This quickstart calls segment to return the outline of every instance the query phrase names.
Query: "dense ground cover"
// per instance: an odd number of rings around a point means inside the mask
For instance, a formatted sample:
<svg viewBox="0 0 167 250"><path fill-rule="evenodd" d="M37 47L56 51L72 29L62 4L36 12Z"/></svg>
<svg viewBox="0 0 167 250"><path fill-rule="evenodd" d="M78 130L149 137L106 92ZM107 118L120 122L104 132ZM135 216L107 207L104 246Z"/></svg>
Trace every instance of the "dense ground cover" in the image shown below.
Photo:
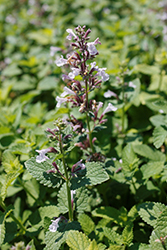
<svg viewBox="0 0 167 250"><path fill-rule="evenodd" d="M27 0L10 1L0 0L0 43L1 47L0 60L0 206L0 245L2 250L13 249L45 249L49 250L62 249L86 250L97 249L124 250L167 249L167 202L166 198L167 184L166 148L167 140L167 44L167 6L165 1L143 0L103 0L63 0ZM85 36L75 29L79 25L90 31ZM91 40L86 40L89 35Z"/></svg>

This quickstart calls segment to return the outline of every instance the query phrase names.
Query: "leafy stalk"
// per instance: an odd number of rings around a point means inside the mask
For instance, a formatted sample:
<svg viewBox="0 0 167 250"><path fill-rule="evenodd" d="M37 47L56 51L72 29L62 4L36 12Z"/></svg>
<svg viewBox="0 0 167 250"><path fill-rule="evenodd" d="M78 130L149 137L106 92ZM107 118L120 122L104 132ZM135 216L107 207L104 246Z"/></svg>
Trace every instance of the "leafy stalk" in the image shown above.
<svg viewBox="0 0 167 250"><path fill-rule="evenodd" d="M62 142L61 133L59 136L59 143L60 149L62 156L63 167L64 169L66 180L65 178L66 183L67 195L68 202L69 216L69 220L72 221L73 221L73 213L71 200L71 196L70 183L68 178L68 174L66 166L66 164L64 156L64 152Z"/></svg>

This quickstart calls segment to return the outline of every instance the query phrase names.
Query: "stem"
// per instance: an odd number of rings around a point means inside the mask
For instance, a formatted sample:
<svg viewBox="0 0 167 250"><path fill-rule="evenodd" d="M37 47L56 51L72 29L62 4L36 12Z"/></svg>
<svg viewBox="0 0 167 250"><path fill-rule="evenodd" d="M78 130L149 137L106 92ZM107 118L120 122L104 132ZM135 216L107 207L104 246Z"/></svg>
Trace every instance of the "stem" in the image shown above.
<svg viewBox="0 0 167 250"><path fill-rule="evenodd" d="M70 183L68 178L68 174L67 170L64 156L64 152L61 138L61 135L59 135L59 143L60 149L62 156L63 167L64 169L66 180L65 179L66 183L67 195L68 202L69 216L69 220L72 221L73 221L73 212L71 200L71 196Z"/></svg>
<svg viewBox="0 0 167 250"><path fill-rule="evenodd" d="M125 108L124 110L125 102L125 93L124 86L123 84L122 86L122 98L123 102L122 113L122 133L124 133L124 126L125 112ZM124 84L124 82L122 83Z"/></svg>
<svg viewBox="0 0 167 250"><path fill-rule="evenodd" d="M23 232L23 235L26 231L26 229L22 223L11 213L9 215L16 223L17 224L19 225ZM1 200L0 205L5 212L6 212L7 209L4 203L4 201L3 203Z"/></svg>
<svg viewBox="0 0 167 250"><path fill-rule="evenodd" d="M88 130L89 132L88 133L89 137L89 141L92 152L93 154L95 152L92 141L92 132L90 128L89 120L88 111L88 89L87 78L85 81L86 98L86 110L87 108L86 117Z"/></svg>
<svg viewBox="0 0 167 250"><path fill-rule="evenodd" d="M90 127L88 114L86 112L87 125L88 129L89 133L88 131L89 139L90 147L91 147L93 154L95 152L94 149L92 141L92 133Z"/></svg>

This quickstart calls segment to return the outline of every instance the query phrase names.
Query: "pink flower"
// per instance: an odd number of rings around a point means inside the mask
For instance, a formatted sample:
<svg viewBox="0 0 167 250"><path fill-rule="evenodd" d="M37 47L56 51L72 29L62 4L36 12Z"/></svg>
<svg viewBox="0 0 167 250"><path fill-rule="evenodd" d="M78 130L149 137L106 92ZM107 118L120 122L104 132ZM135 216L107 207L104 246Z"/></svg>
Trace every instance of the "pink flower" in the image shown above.
<svg viewBox="0 0 167 250"><path fill-rule="evenodd" d="M90 54L91 55L96 55L98 52L95 46L94 42L89 42L91 43L87 43L87 47Z"/></svg>
<svg viewBox="0 0 167 250"><path fill-rule="evenodd" d="M80 73L80 69L72 67L71 70L72 68L72 72L69 73L68 76L71 80L75 78L75 76L79 75Z"/></svg>
<svg viewBox="0 0 167 250"><path fill-rule="evenodd" d="M108 90L108 91L104 93L104 97L106 98L110 98L112 96L117 97L117 95L112 91Z"/></svg>

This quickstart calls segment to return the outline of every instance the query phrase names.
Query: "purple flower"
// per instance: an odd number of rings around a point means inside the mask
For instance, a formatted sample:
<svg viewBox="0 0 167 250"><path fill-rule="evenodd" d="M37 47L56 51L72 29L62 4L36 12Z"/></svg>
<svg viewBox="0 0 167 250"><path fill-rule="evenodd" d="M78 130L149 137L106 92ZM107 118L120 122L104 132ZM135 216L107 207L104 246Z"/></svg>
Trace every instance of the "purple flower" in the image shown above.
<svg viewBox="0 0 167 250"><path fill-rule="evenodd" d="M112 91L108 90L108 91L104 93L104 97L106 98L110 98L112 96L117 97L117 95Z"/></svg>
<svg viewBox="0 0 167 250"><path fill-rule="evenodd" d="M65 97L67 95L76 95L75 92L70 89L66 87L64 87L64 91L61 95L61 97Z"/></svg>
<svg viewBox="0 0 167 250"><path fill-rule="evenodd" d="M98 52L95 46L94 42L89 42L88 44L87 42L87 47L90 54L91 55L96 55Z"/></svg>
<svg viewBox="0 0 167 250"><path fill-rule="evenodd" d="M71 70L72 68L72 72L69 73L68 76L71 80L75 78L75 76L79 75L80 73L80 69L72 67Z"/></svg>
<svg viewBox="0 0 167 250"><path fill-rule="evenodd" d="M49 152L50 152L50 148L46 148L48 149L37 150L35 151L39 153L39 154L36 158L36 162L39 163L46 161L48 159L49 159L45 154Z"/></svg>
<svg viewBox="0 0 167 250"><path fill-rule="evenodd" d="M63 58L62 54L61 57L60 57L55 60L55 64L59 67L64 66L62 65L68 64L68 60Z"/></svg>
<svg viewBox="0 0 167 250"><path fill-rule="evenodd" d="M61 51L61 48L52 46L50 48L50 56L54 56L57 51Z"/></svg>
<svg viewBox="0 0 167 250"><path fill-rule="evenodd" d="M59 226L59 224L58 224L61 219L61 217L56 218L58 219L52 220L51 219L52 223L49 227L49 230L52 232L56 232Z"/></svg>
<svg viewBox="0 0 167 250"><path fill-rule="evenodd" d="M109 75L106 73L105 72L106 68L99 68L98 71L97 75L101 76L102 80L102 81L106 81L109 80Z"/></svg>
<svg viewBox="0 0 167 250"><path fill-rule="evenodd" d="M104 117L104 114L108 113L106 112L116 111L117 109L115 106L110 103L109 103L105 110L104 110L102 114Z"/></svg>
<svg viewBox="0 0 167 250"><path fill-rule="evenodd" d="M70 40L74 37L75 38L77 38L76 34L74 33L72 29L67 29L66 31L70 34L66 37L69 41Z"/></svg>
<svg viewBox="0 0 167 250"><path fill-rule="evenodd" d="M129 83L129 87L131 87L135 89L136 88L136 84L135 86L131 80Z"/></svg>
<svg viewBox="0 0 167 250"><path fill-rule="evenodd" d="M66 98L62 98L58 96L56 98L57 103L56 107L59 108L60 107L62 103L66 102L68 100Z"/></svg>

